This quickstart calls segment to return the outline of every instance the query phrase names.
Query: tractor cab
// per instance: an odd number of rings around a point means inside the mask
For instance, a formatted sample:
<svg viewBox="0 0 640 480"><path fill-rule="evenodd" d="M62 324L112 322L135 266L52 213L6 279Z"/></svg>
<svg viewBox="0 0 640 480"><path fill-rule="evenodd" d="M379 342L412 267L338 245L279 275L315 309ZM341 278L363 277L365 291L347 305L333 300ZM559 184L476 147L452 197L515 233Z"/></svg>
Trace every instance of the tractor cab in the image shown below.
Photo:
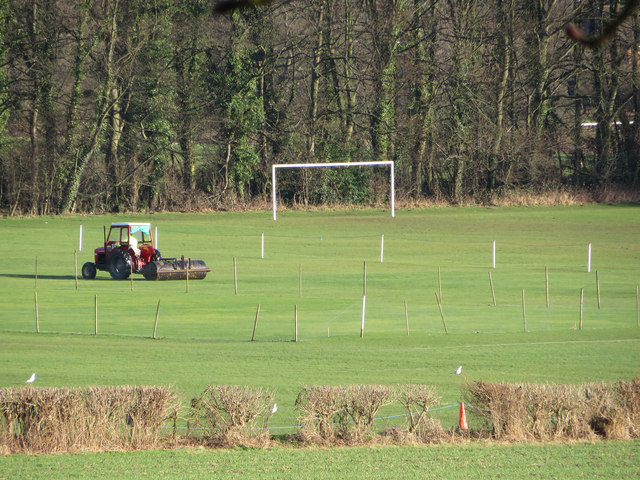
<svg viewBox="0 0 640 480"><path fill-rule="evenodd" d="M151 227L149 223L113 223L110 228L106 243L107 250L112 250L115 248L127 251L133 260L140 258L142 264L148 263L156 253L151 232Z"/></svg>
<svg viewBox="0 0 640 480"><path fill-rule="evenodd" d="M114 279L124 279L129 277L130 273L138 273L147 265L154 261L160 260L161 256L154 246L150 223L117 222L112 224L107 235L105 230L104 244L94 250L95 263L89 262L83 266L83 277L88 279L95 278L96 270L108 271Z"/></svg>
<svg viewBox="0 0 640 480"><path fill-rule="evenodd" d="M153 246L153 242L151 234L151 228L149 223L134 224L132 223L115 223L111 225L107 239L107 244L116 244L114 243L128 244L130 236L131 237L135 238L138 244L145 244Z"/></svg>

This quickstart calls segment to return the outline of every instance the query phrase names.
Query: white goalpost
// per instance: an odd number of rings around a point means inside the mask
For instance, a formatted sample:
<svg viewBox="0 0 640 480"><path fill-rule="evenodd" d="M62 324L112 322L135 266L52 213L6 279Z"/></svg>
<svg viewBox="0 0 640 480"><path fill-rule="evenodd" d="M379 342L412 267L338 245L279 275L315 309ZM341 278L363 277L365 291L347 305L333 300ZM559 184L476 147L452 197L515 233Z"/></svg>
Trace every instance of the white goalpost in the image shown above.
<svg viewBox="0 0 640 480"><path fill-rule="evenodd" d="M278 169L309 168L347 167L362 166L390 166L390 192L391 216L395 218L395 186L394 161L366 161L364 162L344 162L322 163L287 164L276 164L272 165L272 193L273 215L273 221L277 220L277 192L276 173Z"/></svg>

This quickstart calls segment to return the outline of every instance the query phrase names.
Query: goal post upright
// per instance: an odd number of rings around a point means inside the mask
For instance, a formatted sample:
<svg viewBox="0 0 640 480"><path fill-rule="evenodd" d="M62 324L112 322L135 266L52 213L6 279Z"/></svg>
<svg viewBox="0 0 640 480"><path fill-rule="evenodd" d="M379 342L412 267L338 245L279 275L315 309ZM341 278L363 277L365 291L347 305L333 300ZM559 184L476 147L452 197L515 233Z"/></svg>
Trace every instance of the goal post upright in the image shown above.
<svg viewBox="0 0 640 480"><path fill-rule="evenodd" d="M272 168L272 202L273 220L275 221L277 220L276 215L276 199L277 195L276 180L276 169L277 165L273 163Z"/></svg>
<svg viewBox="0 0 640 480"><path fill-rule="evenodd" d="M394 161L385 161L344 162L314 163L282 164L272 164L272 198L273 220L277 220L277 177L276 173L278 169L291 168L318 168L341 167L366 166L390 166L390 192L391 216L395 218L395 182Z"/></svg>

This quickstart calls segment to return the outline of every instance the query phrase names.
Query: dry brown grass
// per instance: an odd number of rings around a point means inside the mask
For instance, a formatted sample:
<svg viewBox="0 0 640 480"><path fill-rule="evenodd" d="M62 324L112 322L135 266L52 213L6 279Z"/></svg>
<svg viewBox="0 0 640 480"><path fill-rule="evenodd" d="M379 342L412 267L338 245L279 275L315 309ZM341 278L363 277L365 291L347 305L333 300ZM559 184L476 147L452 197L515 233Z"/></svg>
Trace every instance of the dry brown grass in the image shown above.
<svg viewBox="0 0 640 480"><path fill-rule="evenodd" d="M40 388L28 387L3 389L0 399L0 444L10 453L34 453L69 452L87 450L96 451L155 448L161 444L160 429L168 419L176 419L179 406L175 392L164 387L119 386L115 387L65 388Z"/></svg>
<svg viewBox="0 0 640 480"><path fill-rule="evenodd" d="M381 408L392 403L397 399L408 411L409 431L394 427L386 430L381 436L396 443L409 443L437 441L444 433L440 422L430 417L427 411L439 401L435 388L423 385L402 385L396 389L389 386L377 385L322 386L315 385L304 387L297 397L296 406L301 413L298 420L303 424L297 436L299 442L329 445L350 445L372 442L376 437L373 431L375 417Z"/></svg>
<svg viewBox="0 0 640 480"><path fill-rule="evenodd" d="M558 440L593 440L597 438L616 439L638 438L640 415L640 378L628 382L620 381L613 385L602 383L589 383L578 386L558 384L513 384L476 382L468 387L467 400L474 406L473 414L481 419L484 423L482 428L489 430L495 439L516 441L529 440L545 441Z"/></svg>
<svg viewBox="0 0 640 480"><path fill-rule="evenodd" d="M554 187L543 189L507 189L491 193L480 198L466 198L456 202L443 196L415 198L399 195L396 199L396 209L432 208L436 207L463 206L563 206L599 203L640 203L640 191L616 186L606 186L596 190L571 187ZM278 211L295 210L358 210L372 208L383 209L388 208L388 202L379 200L370 204L357 204L349 203L314 205L308 205L295 203L290 205L278 203ZM249 204L246 209L270 210L271 206L268 202Z"/></svg>
<svg viewBox="0 0 640 480"><path fill-rule="evenodd" d="M613 394L616 401L616 412L618 415L613 422L615 429L612 427L615 433L615 438L619 438L628 439L626 438L636 439L640 438L640 377L637 377L630 381L619 381L614 384L613 389Z"/></svg>
<svg viewBox="0 0 640 480"><path fill-rule="evenodd" d="M382 385L305 386L296 399L302 425L295 439L298 445L410 444L415 443L483 441L592 441L599 438L620 440L640 438L640 376L630 381L619 381L613 384L589 383L578 386L558 384L519 384L476 382L467 386L468 413L482 421L470 432L444 431L440 422L428 413L441 400L435 388L427 385L401 385L396 388ZM172 446L204 445L216 447L248 446L262 448L273 444L268 428L274 398L273 393L257 388L237 386L211 386L198 398L192 400L191 417L204 432L204 437L185 436L177 439L175 434L179 405L176 393L171 389L155 386L100 386L84 388L5 388L0 396L0 454L147 449ZM392 427L377 436L373 431L375 417L382 407L396 401L407 410L408 428ZM161 428L173 420L173 437L161 436Z"/></svg>
<svg viewBox="0 0 640 480"><path fill-rule="evenodd" d="M467 403L473 404L473 413L485 422L482 428L488 428L496 440L521 440L529 438L526 426L527 413L524 402L524 393L521 385L498 383L475 382L467 388Z"/></svg>
<svg viewBox="0 0 640 480"><path fill-rule="evenodd" d="M206 442L211 446L227 447L240 445L262 447L270 445L270 437L268 427L273 401L273 393L257 388L242 386L217 385L208 387L200 397L192 400L192 414L195 420L195 424L203 428Z"/></svg>
<svg viewBox="0 0 640 480"><path fill-rule="evenodd" d="M529 415L530 426L528 430L536 440L569 439L579 439L584 440L593 438L594 434L585 415L587 410L587 403L583 394L584 389L570 385L556 384L527 384L523 386L525 393L525 401Z"/></svg>
<svg viewBox="0 0 640 480"><path fill-rule="evenodd" d="M392 387L380 385L319 386L306 386L297 397L296 406L301 413L299 420L303 424L298 436L302 442L328 444L357 444L370 439L375 418L379 409L393 401L394 391Z"/></svg>

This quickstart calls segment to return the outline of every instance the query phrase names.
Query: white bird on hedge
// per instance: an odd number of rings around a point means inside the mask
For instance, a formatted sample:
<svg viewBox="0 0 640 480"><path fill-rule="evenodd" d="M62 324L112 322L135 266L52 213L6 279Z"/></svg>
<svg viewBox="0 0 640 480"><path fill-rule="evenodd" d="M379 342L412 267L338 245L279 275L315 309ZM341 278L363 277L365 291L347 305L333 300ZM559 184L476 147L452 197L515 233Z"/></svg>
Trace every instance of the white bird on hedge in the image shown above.
<svg viewBox="0 0 640 480"><path fill-rule="evenodd" d="M462 371L462 367L461 365L453 372L451 372L451 374L458 375L460 375Z"/></svg>
<svg viewBox="0 0 640 480"><path fill-rule="evenodd" d="M35 382L37 377L35 372L31 376L25 383L31 383Z"/></svg>
<svg viewBox="0 0 640 480"><path fill-rule="evenodd" d="M277 403L274 403L274 404L271 410L271 413L274 414L277 412L278 406L277 408Z"/></svg>

